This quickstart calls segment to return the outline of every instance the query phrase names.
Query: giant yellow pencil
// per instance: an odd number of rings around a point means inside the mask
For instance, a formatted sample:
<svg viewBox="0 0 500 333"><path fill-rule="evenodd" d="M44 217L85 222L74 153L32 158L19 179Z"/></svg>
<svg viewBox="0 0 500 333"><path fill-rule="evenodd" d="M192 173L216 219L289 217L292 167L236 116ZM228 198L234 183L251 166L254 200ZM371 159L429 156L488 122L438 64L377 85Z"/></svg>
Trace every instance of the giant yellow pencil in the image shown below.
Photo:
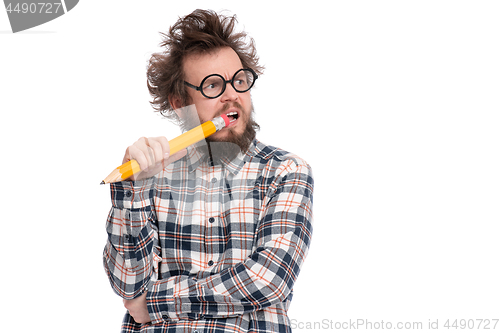
<svg viewBox="0 0 500 333"><path fill-rule="evenodd" d="M169 141L170 149L170 156L181 150L206 138L225 127L230 123L230 121L227 115L221 115L192 129ZM136 160L131 160L114 169L100 184L104 184L122 181L141 171L139 164Z"/></svg>

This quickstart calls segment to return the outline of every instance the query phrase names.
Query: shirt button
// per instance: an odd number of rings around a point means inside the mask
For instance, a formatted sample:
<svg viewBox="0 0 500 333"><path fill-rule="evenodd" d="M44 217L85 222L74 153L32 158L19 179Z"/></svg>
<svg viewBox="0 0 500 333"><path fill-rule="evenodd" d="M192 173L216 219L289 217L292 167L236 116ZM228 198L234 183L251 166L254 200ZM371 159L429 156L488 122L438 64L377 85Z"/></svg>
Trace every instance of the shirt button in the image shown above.
<svg viewBox="0 0 500 333"><path fill-rule="evenodd" d="M217 181L217 177L216 179L215 177L211 179L212 184L213 183L216 183Z"/></svg>
<svg viewBox="0 0 500 333"><path fill-rule="evenodd" d="M210 224L211 223L215 222L215 218L214 217L210 217L209 220Z"/></svg>
<svg viewBox="0 0 500 333"><path fill-rule="evenodd" d="M132 193L129 189L127 192L126 190L125 196L127 197L131 197L132 195Z"/></svg>
<svg viewBox="0 0 500 333"><path fill-rule="evenodd" d="M208 263L209 266L212 266L214 263L211 259Z"/></svg>

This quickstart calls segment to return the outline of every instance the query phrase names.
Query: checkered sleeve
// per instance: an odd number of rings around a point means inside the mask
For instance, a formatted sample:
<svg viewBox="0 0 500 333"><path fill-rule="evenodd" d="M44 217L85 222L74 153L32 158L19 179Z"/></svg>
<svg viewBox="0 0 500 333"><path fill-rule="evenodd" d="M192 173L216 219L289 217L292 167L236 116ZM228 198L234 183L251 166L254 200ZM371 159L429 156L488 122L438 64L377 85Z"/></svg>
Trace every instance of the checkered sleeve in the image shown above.
<svg viewBox="0 0 500 333"><path fill-rule="evenodd" d="M152 283L147 293L148 309L154 324L166 320L171 320L232 317L245 313L257 311L287 300L307 254L312 232L312 214L313 180L311 169L306 163L296 159L285 159L272 175L264 175L260 189L263 204L256 232L256 238L253 253L245 260L227 269L203 279L199 279L185 275L175 276Z"/></svg>
<svg viewBox="0 0 500 333"><path fill-rule="evenodd" d="M124 299L132 299L143 293L154 272L154 268L159 260L157 227L155 221L154 198L155 189L153 178L143 181L131 182L127 181L111 184L111 191L112 207L107 218L106 227L108 237L103 256L104 267L114 291Z"/></svg>

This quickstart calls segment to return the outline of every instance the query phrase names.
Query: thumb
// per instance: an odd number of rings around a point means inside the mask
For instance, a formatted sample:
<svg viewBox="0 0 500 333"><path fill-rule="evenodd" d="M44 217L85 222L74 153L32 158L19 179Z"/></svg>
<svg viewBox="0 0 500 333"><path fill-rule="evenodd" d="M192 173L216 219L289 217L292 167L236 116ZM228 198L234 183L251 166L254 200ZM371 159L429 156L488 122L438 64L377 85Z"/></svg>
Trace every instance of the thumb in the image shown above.
<svg viewBox="0 0 500 333"><path fill-rule="evenodd" d="M187 149L183 149L170 156L165 160L164 159L164 164L165 166L168 165L173 162L178 160L187 155Z"/></svg>

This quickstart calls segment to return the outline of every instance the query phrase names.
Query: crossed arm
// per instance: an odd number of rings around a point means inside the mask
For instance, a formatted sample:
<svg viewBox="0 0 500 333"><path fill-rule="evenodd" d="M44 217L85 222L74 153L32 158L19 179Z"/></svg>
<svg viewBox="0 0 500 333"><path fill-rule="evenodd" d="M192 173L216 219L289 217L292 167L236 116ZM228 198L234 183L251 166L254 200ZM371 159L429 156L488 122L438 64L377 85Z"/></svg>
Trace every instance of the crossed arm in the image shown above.
<svg viewBox="0 0 500 333"><path fill-rule="evenodd" d="M289 295L308 251L312 229L312 176L309 166L289 163L271 186L272 190L265 204L265 208L256 230L256 249L249 257L236 265L203 279L197 279L192 276L180 275L157 281L151 279L154 265L159 259L159 253L155 253L158 243L158 239L151 207L154 190L150 181L137 182L132 186L125 184L117 185L114 191L114 205L108 218L108 242L104 255L104 264L114 290L124 298L124 304L137 323L151 322L156 323L166 320L229 317L259 310L277 303L285 301ZM132 198L141 198L139 206L126 202L125 195L129 190L133 192Z"/></svg>

